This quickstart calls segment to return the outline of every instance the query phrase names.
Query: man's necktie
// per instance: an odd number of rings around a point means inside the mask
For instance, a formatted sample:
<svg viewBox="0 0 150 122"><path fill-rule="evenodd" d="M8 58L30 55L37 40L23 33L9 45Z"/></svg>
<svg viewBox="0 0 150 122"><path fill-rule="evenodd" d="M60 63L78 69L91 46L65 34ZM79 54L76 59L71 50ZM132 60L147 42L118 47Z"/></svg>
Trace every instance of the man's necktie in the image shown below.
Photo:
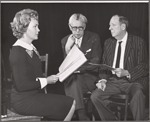
<svg viewBox="0 0 150 122"><path fill-rule="evenodd" d="M79 40L77 39L76 38L75 44L76 44L78 48L80 48L79 44Z"/></svg>
<svg viewBox="0 0 150 122"><path fill-rule="evenodd" d="M116 64L116 66L114 67L119 68L120 61L121 51L121 45L122 41L119 42L117 57Z"/></svg>

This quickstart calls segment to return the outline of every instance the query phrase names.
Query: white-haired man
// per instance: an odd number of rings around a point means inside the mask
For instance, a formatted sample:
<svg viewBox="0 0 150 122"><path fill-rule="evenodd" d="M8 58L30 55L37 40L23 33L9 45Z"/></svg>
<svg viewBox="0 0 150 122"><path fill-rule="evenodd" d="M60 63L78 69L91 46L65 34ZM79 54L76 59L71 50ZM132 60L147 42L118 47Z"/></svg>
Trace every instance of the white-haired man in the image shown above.
<svg viewBox="0 0 150 122"><path fill-rule="evenodd" d="M101 50L101 45L99 36L95 33L87 31L85 31L87 20L87 19L84 15L76 13L72 15L69 20L69 27L72 33L68 35L61 40L64 56L65 57L69 52L73 45L76 43L81 51L85 54L88 49L92 50L86 54L86 58L89 60L83 65L74 73L68 78L64 81L64 86L66 95L69 96L73 97L76 101L76 110L80 121L81 120L89 120L85 113L87 113L85 111L83 99L83 94L89 91L93 91L96 88L94 83L97 77L97 75L98 71L95 68L95 66L92 66L87 63L89 62L96 63L100 63L101 55L102 51Z"/></svg>

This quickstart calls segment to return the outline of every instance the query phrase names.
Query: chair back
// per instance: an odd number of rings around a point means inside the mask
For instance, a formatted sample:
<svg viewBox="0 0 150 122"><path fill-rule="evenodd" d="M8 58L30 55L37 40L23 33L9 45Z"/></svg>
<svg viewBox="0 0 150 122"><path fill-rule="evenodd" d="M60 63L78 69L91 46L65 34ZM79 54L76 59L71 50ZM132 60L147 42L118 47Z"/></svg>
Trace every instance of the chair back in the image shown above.
<svg viewBox="0 0 150 122"><path fill-rule="evenodd" d="M48 69L48 54L46 53L45 55L41 55L40 58L41 61L44 62L44 67L43 76L47 77ZM45 86L44 90L47 95L47 90ZM42 68L43 70L43 67Z"/></svg>
<svg viewBox="0 0 150 122"><path fill-rule="evenodd" d="M121 118L121 108L123 105L125 109L124 110L124 121L128 120L127 119L128 111L129 99L129 95L128 95L124 93L118 93L120 94L115 94L111 96L110 97L109 99L111 103L112 106L112 104L117 106L117 111L115 111L117 114L118 119L120 122Z"/></svg>
<svg viewBox="0 0 150 122"><path fill-rule="evenodd" d="M40 58L41 61L44 62L44 70L43 74L46 78L47 77L48 69L48 54L44 54L46 55L41 55Z"/></svg>

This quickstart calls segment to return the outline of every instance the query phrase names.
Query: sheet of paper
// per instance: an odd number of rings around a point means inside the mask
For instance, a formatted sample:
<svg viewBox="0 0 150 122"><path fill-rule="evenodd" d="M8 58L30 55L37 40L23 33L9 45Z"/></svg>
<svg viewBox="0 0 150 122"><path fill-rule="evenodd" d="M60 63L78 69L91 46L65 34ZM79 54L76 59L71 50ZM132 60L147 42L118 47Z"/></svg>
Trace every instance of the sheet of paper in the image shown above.
<svg viewBox="0 0 150 122"><path fill-rule="evenodd" d="M116 69L110 66L105 64L101 64L89 63L89 64L97 66L101 68L110 70L114 70Z"/></svg>
<svg viewBox="0 0 150 122"><path fill-rule="evenodd" d="M56 75L59 77L59 81L62 82L75 71L88 60L86 58L82 51L80 51L76 45L74 45L66 57L62 63L59 68L59 73Z"/></svg>

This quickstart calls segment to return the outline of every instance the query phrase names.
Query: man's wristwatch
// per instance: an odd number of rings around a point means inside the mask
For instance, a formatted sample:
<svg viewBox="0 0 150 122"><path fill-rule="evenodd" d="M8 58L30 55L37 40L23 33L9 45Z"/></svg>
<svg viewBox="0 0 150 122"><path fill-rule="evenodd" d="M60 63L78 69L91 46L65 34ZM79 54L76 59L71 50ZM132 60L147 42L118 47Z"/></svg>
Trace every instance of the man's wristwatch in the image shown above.
<svg viewBox="0 0 150 122"><path fill-rule="evenodd" d="M101 79L100 81L99 79L97 83L105 82L106 84L107 80L105 79Z"/></svg>
<svg viewBox="0 0 150 122"><path fill-rule="evenodd" d="M126 76L129 80L131 77L131 75L129 74Z"/></svg>

